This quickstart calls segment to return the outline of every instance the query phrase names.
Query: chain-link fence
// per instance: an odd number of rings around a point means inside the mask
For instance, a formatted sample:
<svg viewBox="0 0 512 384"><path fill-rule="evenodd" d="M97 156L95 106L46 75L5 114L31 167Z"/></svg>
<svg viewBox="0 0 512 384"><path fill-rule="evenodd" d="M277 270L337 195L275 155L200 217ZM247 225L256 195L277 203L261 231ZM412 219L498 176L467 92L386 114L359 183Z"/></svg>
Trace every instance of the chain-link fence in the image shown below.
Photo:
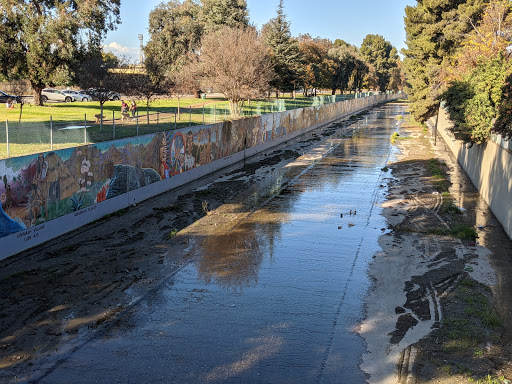
<svg viewBox="0 0 512 384"><path fill-rule="evenodd" d="M228 101L210 101L206 100L201 104L191 106L181 107L179 111L177 107L161 108L157 111L152 110L148 113L141 107L133 118L130 114L122 115L120 111L91 115L84 114L83 119L65 122L58 121L52 116L49 121L27 122L5 121L4 129L0 129L0 158L18 156L122 138L130 137L167 130L184 128L189 126L209 124L232 119ZM356 94L320 96L305 98L250 101L245 102L241 110L241 118L273 113L294 109L333 103L348 99L371 96L371 93L356 93Z"/></svg>

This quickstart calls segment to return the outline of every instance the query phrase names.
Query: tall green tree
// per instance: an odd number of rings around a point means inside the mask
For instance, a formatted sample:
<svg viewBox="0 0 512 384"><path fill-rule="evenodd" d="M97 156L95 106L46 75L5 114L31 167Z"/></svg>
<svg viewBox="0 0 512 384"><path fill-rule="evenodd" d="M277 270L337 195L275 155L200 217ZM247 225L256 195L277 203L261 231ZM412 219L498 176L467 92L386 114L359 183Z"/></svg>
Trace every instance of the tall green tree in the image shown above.
<svg viewBox="0 0 512 384"><path fill-rule="evenodd" d="M466 35L481 18L487 0L417 0L417 5L406 7L405 12L406 48L402 51L405 56L404 67L410 87L407 92L412 103L411 112L418 121L425 121L436 113L439 103L438 99L445 89L445 85L439 76L445 66L449 66L455 53L460 47Z"/></svg>
<svg viewBox="0 0 512 384"><path fill-rule="evenodd" d="M247 8L247 4L245 0L201 0L202 8L202 21L206 34L226 26L228 27L241 28L249 26L249 16Z"/></svg>
<svg viewBox="0 0 512 384"><path fill-rule="evenodd" d="M342 40L335 40L335 46L329 50L328 55L333 61L334 63L332 78L330 86L333 96L338 88L342 92L349 89L352 90L356 90L361 88L365 73L367 72L367 67L362 59L357 47L351 45L344 42L340 43Z"/></svg>
<svg viewBox="0 0 512 384"><path fill-rule="evenodd" d="M0 74L9 79L25 79L29 80L34 91L35 103L41 104L41 90L51 84L63 84L71 81L73 77L72 69L87 45L98 47L108 30L114 29L120 21L119 14L120 0L76 0L60 1L38 0L0 0ZM81 36L88 36L88 40L84 42Z"/></svg>
<svg viewBox="0 0 512 384"><path fill-rule="evenodd" d="M350 60L350 66L352 66L352 70L349 73L348 85L347 86L349 90L353 91L357 91L361 89L369 71L369 68L366 64L359 50L356 46L350 44L341 39L336 39L334 42L334 48L336 49L341 48L342 50L337 52L335 51L331 52L331 55L337 56L341 54L341 58L345 58ZM340 70L341 73L341 67Z"/></svg>
<svg viewBox="0 0 512 384"><path fill-rule="evenodd" d="M200 13L201 9L199 4L192 0L186 0L182 2L178 0L172 0L165 4L161 4L151 11L149 18L149 27L150 39L145 48L145 65L148 72L155 80L167 77L177 72L191 61L191 55L196 55L200 48L200 44L203 33L203 26L200 19Z"/></svg>
<svg viewBox="0 0 512 384"><path fill-rule="evenodd" d="M385 40L383 36L379 35L370 34L366 36L361 45L360 52L366 63L374 67L377 79L377 84L380 91L384 91L388 88L392 73L393 68L397 67L398 54L396 48L394 48L390 42Z"/></svg>
<svg viewBox="0 0 512 384"><path fill-rule="evenodd" d="M333 60L328 55L329 49L332 49L332 42L326 39L317 38L313 38L308 34L304 35L300 35L298 39L299 43L299 48L303 64L299 76L299 82L306 93L308 89L329 88L331 83L334 64Z"/></svg>
<svg viewBox="0 0 512 384"><path fill-rule="evenodd" d="M270 59L274 69L275 77L271 84L277 93L282 90L284 91L294 89L299 81L299 75L301 64L301 57L299 49L298 41L292 37L290 29L290 24L285 18L283 0L280 0L277 10L277 16L264 25L263 30L263 34L267 46L269 50Z"/></svg>

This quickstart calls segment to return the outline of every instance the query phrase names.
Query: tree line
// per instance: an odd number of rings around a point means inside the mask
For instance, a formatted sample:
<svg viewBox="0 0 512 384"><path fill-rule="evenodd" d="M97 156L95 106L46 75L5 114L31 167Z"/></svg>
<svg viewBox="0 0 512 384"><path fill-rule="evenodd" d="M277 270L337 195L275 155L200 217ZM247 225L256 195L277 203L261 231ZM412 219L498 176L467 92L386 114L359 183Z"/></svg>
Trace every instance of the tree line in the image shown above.
<svg viewBox="0 0 512 384"><path fill-rule="evenodd" d="M314 94L317 89L330 89L333 93L365 89L396 90L403 88L404 78L401 70L402 64L395 48L381 35L367 35L360 48L340 40L333 41L308 35L292 36L282 0L278 3L276 16L258 30L251 25L246 0L171 0L156 7L149 15L149 41L144 48L145 60L145 74L113 69L119 67L119 61L112 55L102 52L101 43L108 31L114 29L120 22L120 0L71 0L64 2L37 0L0 0L0 77L10 81L21 79L30 81L37 104L41 104L41 90L47 86L70 85L136 94L148 101L156 94L170 94L178 98L207 89L223 93L230 102L231 113L236 116L245 101L266 95L301 90L305 94ZM100 98L101 106L107 98Z"/></svg>
<svg viewBox="0 0 512 384"><path fill-rule="evenodd" d="M437 114L443 101L454 124L453 132L457 138L470 143L484 143L493 131L500 133L508 138L512 138L512 0L455 0L447 2L443 0L418 0L416 6L407 6L405 21L407 48L403 50L405 71L409 85L407 92L412 102L412 114L417 120L422 122Z"/></svg>
<svg viewBox="0 0 512 384"><path fill-rule="evenodd" d="M396 49L380 35L368 35L360 48L338 39L334 42L321 38L313 38L309 35L292 36L289 23L284 12L283 0L279 1L276 15L259 30L250 25L246 0L187 0L181 1L173 0L156 8L150 13L149 24L150 39L145 48L145 63L148 74L154 81L165 85L169 92L177 96L205 87L221 92L229 99L232 114L237 116L243 101L273 92L278 96L283 92L294 92L301 89L304 94L321 89L330 89L333 93L366 89L397 90L402 88L404 79L400 69L401 65Z"/></svg>

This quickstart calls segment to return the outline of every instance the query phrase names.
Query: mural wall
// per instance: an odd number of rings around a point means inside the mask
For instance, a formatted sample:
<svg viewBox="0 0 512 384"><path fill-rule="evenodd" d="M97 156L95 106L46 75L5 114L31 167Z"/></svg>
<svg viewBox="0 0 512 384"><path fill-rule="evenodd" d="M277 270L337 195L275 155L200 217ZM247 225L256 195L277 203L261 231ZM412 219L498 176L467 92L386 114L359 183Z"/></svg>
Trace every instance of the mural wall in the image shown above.
<svg viewBox="0 0 512 384"><path fill-rule="evenodd" d="M329 105L294 110L251 118L148 135L15 158L0 160L0 250L2 238L10 237L37 236L37 231L26 231L31 228L44 229L44 224L63 216L83 212L84 208L108 203L109 199L161 181L252 147L273 141L319 123L328 121L347 113L396 97L396 95L381 95L360 99L349 100Z"/></svg>

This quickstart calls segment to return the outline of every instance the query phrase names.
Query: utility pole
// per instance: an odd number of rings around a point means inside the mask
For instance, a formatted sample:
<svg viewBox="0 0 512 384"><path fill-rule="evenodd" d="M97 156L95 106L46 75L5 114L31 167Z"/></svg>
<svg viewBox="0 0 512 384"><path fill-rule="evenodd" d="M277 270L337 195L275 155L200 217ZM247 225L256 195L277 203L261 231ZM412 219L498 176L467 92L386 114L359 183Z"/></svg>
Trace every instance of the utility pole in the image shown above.
<svg viewBox="0 0 512 384"><path fill-rule="evenodd" d="M138 38L140 42L140 52L139 63L141 66L144 62L143 47L143 34L138 34Z"/></svg>

